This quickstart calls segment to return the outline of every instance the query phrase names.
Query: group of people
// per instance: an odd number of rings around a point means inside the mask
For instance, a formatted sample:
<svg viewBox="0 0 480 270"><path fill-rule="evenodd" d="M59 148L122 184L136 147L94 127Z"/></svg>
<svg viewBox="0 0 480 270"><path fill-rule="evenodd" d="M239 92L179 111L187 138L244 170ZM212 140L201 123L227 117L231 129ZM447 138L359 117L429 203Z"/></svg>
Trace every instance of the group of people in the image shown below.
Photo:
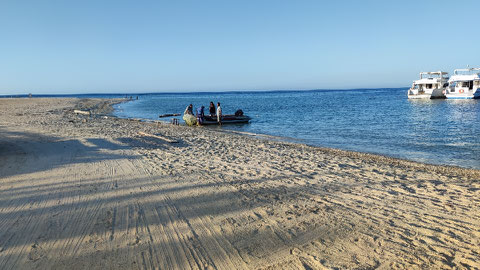
<svg viewBox="0 0 480 270"><path fill-rule="evenodd" d="M210 118L214 118L216 115L217 121L221 126L222 114L222 109L220 103L221 102L217 102L217 107L215 107L214 103L210 102L209 108ZM204 118L205 120L205 115L204 110L205 108L206 107L202 106L196 109L197 124L203 124ZM193 106L191 103L186 109L184 113L185 114L187 114L194 115L193 110Z"/></svg>

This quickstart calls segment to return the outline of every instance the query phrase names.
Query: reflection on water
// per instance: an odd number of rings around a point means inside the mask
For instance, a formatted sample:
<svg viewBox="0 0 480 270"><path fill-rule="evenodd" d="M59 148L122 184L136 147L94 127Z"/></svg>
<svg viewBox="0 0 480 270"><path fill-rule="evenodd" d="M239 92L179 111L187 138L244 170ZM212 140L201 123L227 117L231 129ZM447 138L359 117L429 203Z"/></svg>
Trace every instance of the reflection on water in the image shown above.
<svg viewBox="0 0 480 270"><path fill-rule="evenodd" d="M216 93L142 95L139 100L118 105L117 115L121 117L135 117L157 119L159 114L181 113L190 102L195 106L208 105L210 101L221 102L224 113L233 113L239 108L254 119L247 125L222 126L227 129L294 138L307 144L382 154L407 159L436 164L447 164L480 169L480 141L479 136L480 104L478 100L407 100L406 89L363 89L361 90L335 90L313 91Z"/></svg>
<svg viewBox="0 0 480 270"><path fill-rule="evenodd" d="M452 119L451 121L468 123L477 119L478 115L478 100L447 100L446 107L451 113L449 114Z"/></svg>

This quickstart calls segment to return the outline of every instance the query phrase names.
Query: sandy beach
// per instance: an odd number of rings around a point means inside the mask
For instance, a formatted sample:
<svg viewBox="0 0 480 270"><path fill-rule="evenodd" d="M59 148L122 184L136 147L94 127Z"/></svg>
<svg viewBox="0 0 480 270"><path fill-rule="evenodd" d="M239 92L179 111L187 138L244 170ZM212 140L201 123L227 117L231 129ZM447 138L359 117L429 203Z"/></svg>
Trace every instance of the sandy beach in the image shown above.
<svg viewBox="0 0 480 270"><path fill-rule="evenodd" d="M0 269L480 269L480 171L453 167L428 165L381 156L308 146L230 132L216 128L176 126L163 123L150 123L110 117L111 105L118 100L61 98L25 98L21 99L0 99ZM91 115L76 114L73 110L91 110Z"/></svg>

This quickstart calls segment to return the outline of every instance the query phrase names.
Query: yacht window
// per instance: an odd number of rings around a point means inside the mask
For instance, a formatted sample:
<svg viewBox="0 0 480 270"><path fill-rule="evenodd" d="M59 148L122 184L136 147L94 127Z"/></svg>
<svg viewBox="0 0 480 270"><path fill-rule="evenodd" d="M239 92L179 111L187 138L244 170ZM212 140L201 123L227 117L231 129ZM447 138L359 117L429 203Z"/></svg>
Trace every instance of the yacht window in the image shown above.
<svg viewBox="0 0 480 270"><path fill-rule="evenodd" d="M445 89L448 85L448 83L445 83L443 86Z"/></svg>
<svg viewBox="0 0 480 270"><path fill-rule="evenodd" d="M470 90L473 89L473 81L469 81L468 84L469 82L469 88Z"/></svg>
<svg viewBox="0 0 480 270"><path fill-rule="evenodd" d="M425 88L430 89L432 89L432 84L430 83L428 84L427 84Z"/></svg>

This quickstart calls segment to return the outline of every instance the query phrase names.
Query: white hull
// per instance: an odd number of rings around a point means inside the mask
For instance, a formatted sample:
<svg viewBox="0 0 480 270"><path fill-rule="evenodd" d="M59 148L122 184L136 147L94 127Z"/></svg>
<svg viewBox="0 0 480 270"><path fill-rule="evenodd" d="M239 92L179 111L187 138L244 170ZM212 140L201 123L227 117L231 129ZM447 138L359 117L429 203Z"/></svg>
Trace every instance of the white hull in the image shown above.
<svg viewBox="0 0 480 270"><path fill-rule="evenodd" d="M476 99L480 97L469 96L461 95L460 95L447 95L447 99Z"/></svg>
<svg viewBox="0 0 480 270"><path fill-rule="evenodd" d="M431 95L429 94L408 94L408 99L430 99Z"/></svg>
<svg viewBox="0 0 480 270"><path fill-rule="evenodd" d="M470 91L466 93L447 93L446 96L447 99L479 99L480 97L480 93L478 89L475 93L474 93Z"/></svg>
<svg viewBox="0 0 480 270"><path fill-rule="evenodd" d="M432 92L425 92L419 93L414 89L409 89L408 92L408 99L438 99L445 98L444 92L444 88L440 89L433 89Z"/></svg>

